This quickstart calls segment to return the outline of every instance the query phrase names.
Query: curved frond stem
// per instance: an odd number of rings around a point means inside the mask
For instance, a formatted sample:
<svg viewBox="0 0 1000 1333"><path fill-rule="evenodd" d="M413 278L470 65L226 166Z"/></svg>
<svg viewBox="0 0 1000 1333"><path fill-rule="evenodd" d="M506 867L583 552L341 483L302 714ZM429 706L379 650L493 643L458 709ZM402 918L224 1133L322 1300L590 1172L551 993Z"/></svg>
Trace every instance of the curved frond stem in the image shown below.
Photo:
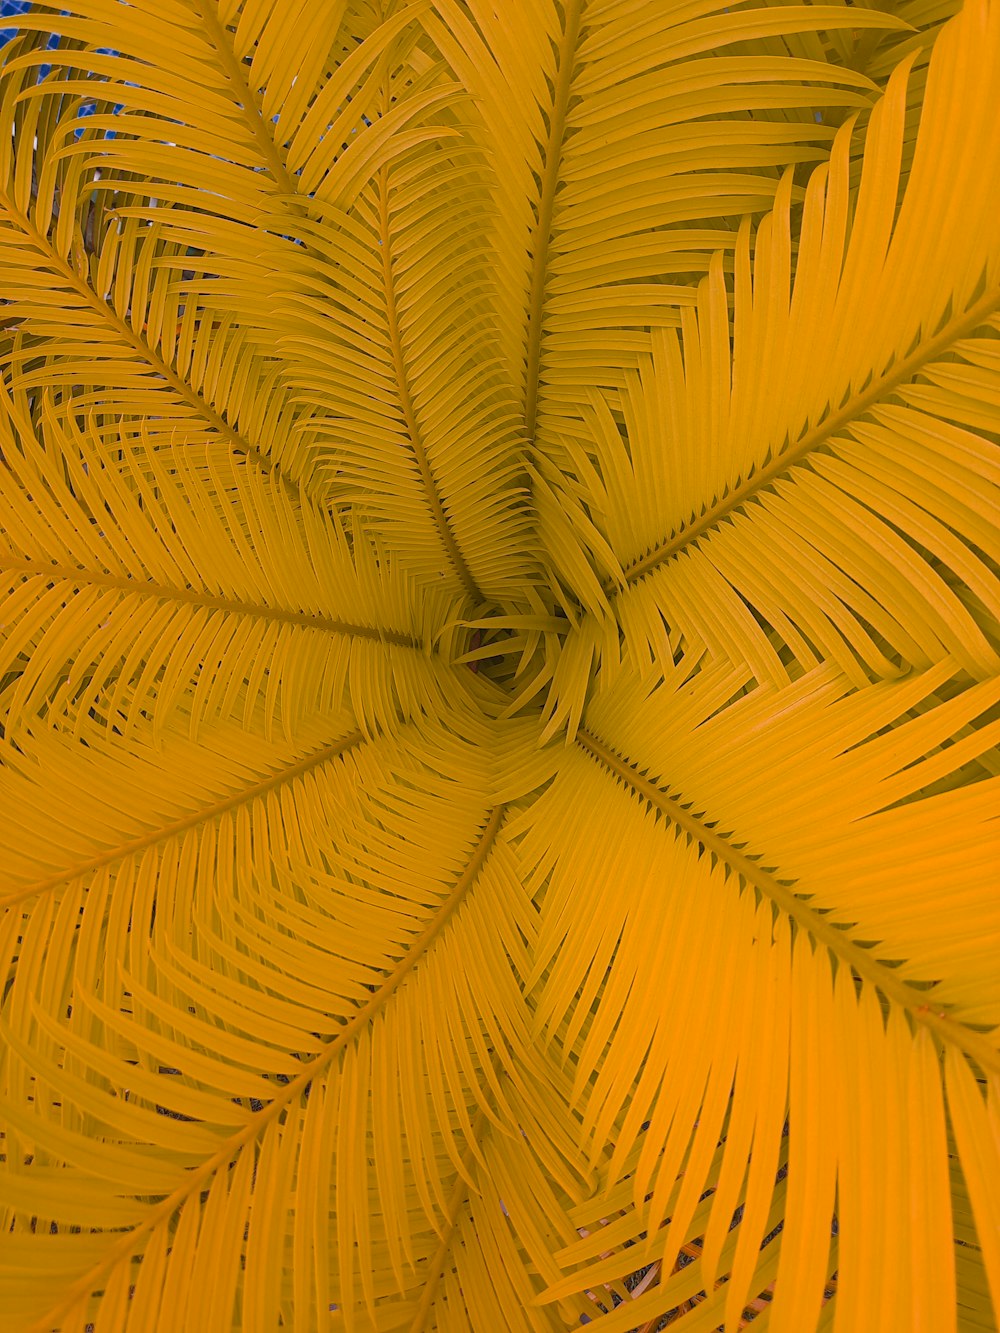
<svg viewBox="0 0 1000 1333"><path fill-rule="evenodd" d="M199 393L144 339L109 305L73 267L56 253L44 235L35 228L29 217L22 212L4 192L0 191L0 204L35 248L45 256L46 262L63 283L84 299L98 317L112 327L117 335L141 357L159 377L225 441L234 453L245 456L264 471L274 473L292 496L298 500L301 494L299 486L262 450L239 433L212 404Z"/></svg>
<svg viewBox="0 0 1000 1333"><path fill-rule="evenodd" d="M404 956L378 988L316 1056L304 1065L301 1073L280 1088L273 1099L196 1168L190 1171L180 1185L151 1209L143 1221L121 1235L100 1260L70 1286L58 1304L30 1325L25 1333L46 1333L102 1283L119 1263L129 1261L141 1239L170 1218L192 1194L200 1191L274 1120L293 1103L382 1008L437 939L478 876L495 841L503 819L505 806L493 807L467 865L452 890ZM344 749L362 739L354 736L340 745ZM313 756L312 763L322 762L322 756Z"/></svg>
<svg viewBox="0 0 1000 1333"><path fill-rule="evenodd" d="M867 950L859 946L762 867L641 774L635 768L582 728L575 739L585 752L631 788L705 849L723 862L766 897L800 929L807 931L818 944L822 944L839 962L873 984L887 999L905 1009L913 1022L926 1026L944 1045L956 1046L977 1062L984 1071L1000 1074L1000 1053L985 1038L967 1026L928 1006L926 994L905 983Z"/></svg>
<svg viewBox="0 0 1000 1333"><path fill-rule="evenodd" d="M475 580L459 547L444 510L417 420L404 356L394 281L388 194L388 166L382 165L378 178L378 203L379 235L388 332L400 403L414 459L417 466L427 505L448 560L468 594L480 605L486 600ZM387 89L383 101L383 115L389 111Z"/></svg>
<svg viewBox="0 0 1000 1333"><path fill-rule="evenodd" d="M13 560L0 560L0 572L17 573L70 583L77 587L86 586L113 589L152 600L178 602L255 618L310 628L345 637L359 638L416 649L421 646L413 636L400 631L368 627L313 614L285 610L267 605L215 597L193 590L137 581L87 569L36 562Z"/></svg>
<svg viewBox="0 0 1000 1333"><path fill-rule="evenodd" d="M971 307L950 319L938 332L920 342L910 354L849 399L843 406L804 434L794 445L783 451L668 540L654 548L624 571L627 586L635 584L689 546L775 480L901 385L914 378L924 366L942 355L955 343L970 334L1000 308L1000 287L992 287ZM614 596L621 590L617 585L608 585L608 596Z"/></svg>
<svg viewBox="0 0 1000 1333"><path fill-rule="evenodd" d="M469 1200L469 1187L465 1178L471 1172L475 1158L473 1151L469 1148L463 1156L463 1171L457 1175L453 1190L448 1200L444 1226L438 1246L425 1271L420 1301L414 1318L409 1328L409 1333L424 1333L438 1290L448 1257L452 1250L462 1213ZM477 1143L485 1131L489 1120L485 1113L481 1108L473 1124L473 1138Z"/></svg>
<svg viewBox="0 0 1000 1333"><path fill-rule="evenodd" d="M579 37L582 15L582 0L568 0L558 58L557 79L545 151L544 166L537 216L531 239L532 264L527 321L524 414L529 445L533 442L537 412L541 354L542 325L548 260L555 196L558 183L567 112L574 68L574 57Z"/></svg>
<svg viewBox="0 0 1000 1333"><path fill-rule="evenodd" d="M203 807L137 838L133 838L95 857L28 885L0 898L0 910L27 899L46 892L79 876L95 871L208 821L289 782L322 764L337 758L368 739L360 732L355 732L340 740L324 746L300 760L221 800Z"/></svg>
<svg viewBox="0 0 1000 1333"><path fill-rule="evenodd" d="M263 114L259 99L250 87L245 75L244 68L236 56L229 33L220 20L213 0L192 6L201 19L212 46L217 52L222 69L233 90L253 139L280 193L291 197L298 193L294 180L288 171L274 138L268 131L268 122Z"/></svg>

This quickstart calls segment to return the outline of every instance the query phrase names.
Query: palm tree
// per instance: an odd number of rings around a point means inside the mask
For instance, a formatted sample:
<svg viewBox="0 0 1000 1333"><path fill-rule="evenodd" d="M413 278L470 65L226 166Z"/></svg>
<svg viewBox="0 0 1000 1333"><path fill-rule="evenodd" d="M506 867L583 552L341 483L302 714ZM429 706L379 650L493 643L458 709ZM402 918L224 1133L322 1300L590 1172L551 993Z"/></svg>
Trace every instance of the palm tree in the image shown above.
<svg viewBox="0 0 1000 1333"><path fill-rule="evenodd" d="M987 1330L1000 1306L1000 899L996 891L1000 709L1000 161L1000 3L903 0L889 14L860 4L692 0L48 0L13 18L0 78L0 566L4 588L0 763L4 819L0 1309L4 1333L198 1333L642 1330L895 1333Z"/></svg>

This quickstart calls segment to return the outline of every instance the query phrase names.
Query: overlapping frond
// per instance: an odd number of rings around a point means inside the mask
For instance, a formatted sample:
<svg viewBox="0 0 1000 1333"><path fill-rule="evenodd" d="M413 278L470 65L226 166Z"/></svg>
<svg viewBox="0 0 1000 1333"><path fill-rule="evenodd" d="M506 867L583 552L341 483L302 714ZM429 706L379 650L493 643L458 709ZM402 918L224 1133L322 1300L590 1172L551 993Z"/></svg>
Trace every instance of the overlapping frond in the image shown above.
<svg viewBox="0 0 1000 1333"><path fill-rule="evenodd" d="M282 446L295 415L275 392L274 376L232 320L203 308L180 288L190 247L172 242L154 222L124 215L129 196L109 192L106 168L91 160L96 139L103 149L120 143L97 112L81 119L81 106L95 106L85 92L93 83L65 90L37 77L37 65L54 54L46 48L22 50L12 42L5 65L5 93L0 134L3 180L0 192L0 252L3 256L5 344L0 350L5 368L27 390L49 388L63 413L96 411L102 428L112 441L122 417L145 416L155 437L183 435L250 458L259 465L300 481L307 469ZM143 115L143 124L174 124Z"/></svg>
<svg viewBox="0 0 1000 1333"><path fill-rule="evenodd" d="M318 1324L329 1306L377 1305L398 1285L418 1292L449 1198L448 1163L473 1187L463 1144L482 1162L472 1123L480 1113L501 1136L527 1132L550 1173L580 1201L585 1179L572 1139L552 1115L549 1070L533 1052L518 980L526 971L535 913L502 834L503 808L488 805L492 765L457 742L445 748L351 735L316 746L321 724L314 720L292 752L233 731L208 732L200 745L171 741L159 754L133 741L79 752L61 737L40 738L35 762L19 763L7 782L9 808L26 824L41 794L63 836L13 849L5 955L18 966L5 1008L4 1118L8 1129L5 1229L22 1245L22 1210L37 1180L53 1230L46 1274L29 1267L5 1297L7 1315L75 1327L99 1290L112 1310L130 1284L142 1285L145 1299L120 1306L129 1328L161 1327L201 1300L191 1246L211 1245L218 1325L270 1325L294 1289L298 1319ZM287 1272L256 1261L288 1226L294 1239ZM47 1298L54 1270L70 1282L55 1304ZM240 1282L242 1255L261 1282ZM113 820L114 790L132 793ZM470 950L478 962L475 987L464 965ZM105 1231L100 1253L90 1242L94 1227ZM199 893L188 892L193 867L199 867ZM86 1146L103 1138L109 1146L90 1156ZM107 1171L116 1150L122 1171ZM464 757L460 780L449 772Z"/></svg>
<svg viewBox="0 0 1000 1333"><path fill-rule="evenodd" d="M729 1279L716 1310L729 1326L774 1277L777 1248L760 1247L779 1216L786 1222L770 1322L786 1329L817 1318L828 1277L838 1268L838 1327L861 1327L877 1254L893 1271L880 1285L883 1319L911 1327L930 1310L937 1328L956 1326L943 1077L932 1035L946 1049L951 1080L1000 1074L993 1036L1000 1025L995 958L1000 922L986 866L996 861L996 779L983 769L955 790L941 781L996 748L998 684L971 685L946 702L933 700L945 670L846 694L844 680L821 668L790 688L743 691L749 675L722 668L688 677L682 670L652 692L637 678L594 700L558 778L513 828L543 904L532 984L537 986L536 1022L572 1073L595 1166L610 1143L609 1183L626 1178L633 1195L625 1227L566 1252L572 1271L549 1291L553 1297L626 1275L636 1267L622 1240L646 1237L640 1253L669 1272L683 1246L700 1241L690 1292L709 1292L722 1272ZM637 1303L631 1323L671 1309L684 1297L677 1283ZM923 1219L925 1255L886 1254L890 1237L906 1237L912 1216ZM959 1158L969 1179L981 1179L980 1149L967 1139ZM988 1113L978 1092L973 1107L981 1143ZM831 1223L837 1215L840 1259L831 1256ZM978 1203L977 1226L988 1226L988 1206ZM735 1210L741 1210L734 1246L728 1235ZM948 835L955 825L968 830L961 845ZM575 908L582 896L594 909L584 917ZM607 1327L629 1328L622 1312ZM926 905L948 902L944 918Z"/></svg>
<svg viewBox="0 0 1000 1333"><path fill-rule="evenodd" d="M33 182L14 177L8 190L8 243L24 267L24 298L10 316L41 333L32 299L39 285L61 284L80 324L107 345L109 383L91 391L108 411L137 407L152 375L173 393L172 412L316 488L365 507L411 561L415 574L455 579L476 604L484 599L475 574L496 595L514 589L529 538L519 512L517 415L493 350L489 233L474 224L483 190L469 142L450 148L458 133L447 112L462 90L422 48L407 9L361 32L341 33L339 6L309 7L328 42L297 55L283 38L295 16L227 15L213 4L137 9L134 23L113 39L117 17L101 4L82 3L70 14L32 19L87 44L55 54L61 78L35 79L44 50L13 55L8 66L24 87L12 110L19 137L41 125ZM88 384L103 367L67 363L65 341L44 378ZM161 29L182 33L165 64L148 63L143 50ZM98 80L102 101L83 121L78 112ZM441 358L451 363L451 395L437 393Z"/></svg>
<svg viewBox="0 0 1000 1333"><path fill-rule="evenodd" d="M365 729L389 725L394 717L436 712L446 704L446 680L424 653L435 618L431 598L416 607L407 578L373 550L363 529L352 543L336 518L322 519L307 503L298 508L276 480L242 460L191 444L153 447L146 434L120 438L113 454L102 448L98 432L73 427L43 395L37 432L22 394L0 405L5 468L0 483L7 527L0 568L7 587L0 709L8 737L23 717L38 715L80 733L95 722L128 730L143 715L162 733L178 700L190 699L189 724L193 730L204 716L229 716L238 706L249 722L261 691L266 697L265 729L279 722L286 736L294 735L298 720L319 708L337 712L348 694Z"/></svg>
<svg viewBox="0 0 1000 1333"><path fill-rule="evenodd" d="M592 613L606 612L606 598L579 569L590 526L566 477L580 433L579 408L590 389L622 387L649 347L648 330L674 327L695 298L691 279L707 269L712 254L735 246L734 221L763 212L774 199L782 166L823 160L835 131L814 108L821 105L836 118L847 108L866 107L874 83L847 63L827 59L819 34L901 26L893 16L837 6L730 8L714 1L652 10L632 3L537 5L523 28L489 5L449 6L431 30L440 47L477 93L498 153L498 183L507 230L499 257L504 277L504 343L522 389L529 453L543 473L531 476L549 569ZM810 57L766 48L766 40L807 31L814 35ZM576 521L567 535L557 512L563 505Z"/></svg>
<svg viewBox="0 0 1000 1333"><path fill-rule="evenodd" d="M285 377L295 400L325 409L316 429L318 462L337 501L354 503L423 581L457 583L474 611L488 601L511 600L526 578L537 580L537 559L525 517L518 413L496 345L495 290L489 234L478 221L488 203L486 163L457 134L444 111L423 128L411 131L412 146L382 164L358 191L317 188L304 216L269 279L272 333L286 366ZM385 71L379 88L357 92L372 99L360 143L412 101L431 109L453 98L450 83L430 102L424 88L434 89L446 72L439 61L419 77L405 64L392 80ZM264 225L287 226L279 217Z"/></svg>
<svg viewBox="0 0 1000 1333"><path fill-rule="evenodd" d="M509 320L511 356L523 376L528 432L534 438L542 393L576 403L582 382L616 383L643 343L637 330L677 322L676 305L690 302L690 289L663 280L703 271L714 248L731 244L730 219L765 209L775 193L780 165L817 159L832 136L831 126L816 123L812 108L824 97L832 108L864 105L872 83L842 64L791 58L741 58L728 50L762 35L899 25L894 17L832 6L731 9L713 1L651 12L634 3L572 3L563 8L547 3L517 24L485 4L442 7L442 21L430 30L451 62L479 93L497 148L504 212L532 230L528 255L512 242L504 253L506 302L521 313ZM746 115L777 108L794 111L790 118ZM809 79L841 87L802 88ZM692 121L703 138L691 141Z"/></svg>
<svg viewBox="0 0 1000 1333"><path fill-rule="evenodd" d="M895 72L867 127L863 180L854 201L849 188L851 126L839 130L830 161L813 172L803 202L793 279L790 175L753 240L745 224L737 246L733 325L721 254L683 319L683 355L673 329L656 333L651 354L620 395L591 392L576 470L597 534L591 559L617 594L622 625L639 655L656 648L643 628L661 617L689 648L752 663L759 680L787 680L791 660L806 668L833 659L857 682L954 656L980 677L997 672L997 644L967 603L997 617L996 462L991 441L1000 426L992 367L995 361L1000 260L995 214L1000 174L987 107L996 81L996 16L975 10L941 37L928 81L912 169L901 201L896 187L904 137L908 59ZM956 152L953 125L960 88L964 107L981 106Z"/></svg>

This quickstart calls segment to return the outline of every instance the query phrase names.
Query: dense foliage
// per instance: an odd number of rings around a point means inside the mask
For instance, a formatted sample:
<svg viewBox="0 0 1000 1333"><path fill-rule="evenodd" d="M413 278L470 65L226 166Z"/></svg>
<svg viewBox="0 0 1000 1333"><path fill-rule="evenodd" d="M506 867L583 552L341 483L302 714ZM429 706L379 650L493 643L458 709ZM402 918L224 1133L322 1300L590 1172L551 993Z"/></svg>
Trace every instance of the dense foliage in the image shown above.
<svg viewBox="0 0 1000 1333"><path fill-rule="evenodd" d="M997 893L1000 705L1000 4L988 0L901 0L889 13L858 3L660 0L55 0L11 5L0 60L0 797L4 810L0 1030L0 1323L5 1333L199 1333L631 1330L893 1333L989 1330L1000 1307L1000 900Z"/></svg>

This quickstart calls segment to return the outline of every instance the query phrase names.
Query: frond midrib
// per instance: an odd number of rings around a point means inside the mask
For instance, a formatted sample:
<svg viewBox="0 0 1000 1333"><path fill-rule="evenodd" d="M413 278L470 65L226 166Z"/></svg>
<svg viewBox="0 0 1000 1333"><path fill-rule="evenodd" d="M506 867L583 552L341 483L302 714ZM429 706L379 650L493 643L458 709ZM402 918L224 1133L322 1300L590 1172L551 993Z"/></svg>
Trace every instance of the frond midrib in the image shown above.
<svg viewBox="0 0 1000 1333"><path fill-rule="evenodd" d="M407 1333L425 1333L428 1319L433 1307L448 1258L454 1245L463 1211L469 1201L471 1192L466 1177L471 1177L475 1155L471 1144L479 1145L483 1134L487 1132L488 1118L482 1107L474 1120L470 1143L462 1157L462 1169L458 1172L453 1190L447 1201L447 1209L437 1248L422 1273L422 1288L419 1305Z"/></svg>
<svg viewBox="0 0 1000 1333"><path fill-rule="evenodd" d="M988 320L1000 307L1000 290L999 286L990 289L967 310L951 319L936 333L919 343L911 353L862 390L855 394L839 409L803 435L794 445L780 453L689 524L683 526L675 535L654 547L624 570L626 586L634 585L661 567L723 522L726 517L774 482L776 478L801 462L838 432L863 415L882 398L916 376L920 370ZM608 585L607 592L612 597L621 592L620 587Z"/></svg>
<svg viewBox="0 0 1000 1333"><path fill-rule="evenodd" d="M0 559L0 571L41 577L54 581L64 581L73 585L105 588L156 601L170 601L270 621L295 625L345 637L360 638L415 649L420 647L418 640L403 631L370 627L315 614L287 610L260 603L254 603L214 596L194 590L127 578L78 567L27 561Z"/></svg>
<svg viewBox="0 0 1000 1333"><path fill-rule="evenodd" d="M300 501L305 491L268 454L237 431L214 406L195 389L143 338L54 250L47 236L37 230L28 216L21 212L5 192L0 191L0 205L59 277L60 281L78 294L98 317L112 327L115 332L150 368L167 385L223 439L235 454L245 456L264 472L274 474L293 499ZM322 507L319 501L311 500L321 513Z"/></svg>
<svg viewBox="0 0 1000 1333"><path fill-rule="evenodd" d="M900 1005L914 1022L925 1025L944 1044L956 1046L977 1062L984 1071L1000 1074L1000 1054L986 1039L961 1022L928 1006L927 993L913 988L867 950L858 945L791 890L681 804L679 799L666 793L594 736L581 728L575 739L582 750L628 785L680 829L761 892L779 910L845 965L877 988L889 1001Z"/></svg>
<svg viewBox="0 0 1000 1333"><path fill-rule="evenodd" d="M378 213L382 275L390 349L401 409L412 454L417 467L424 496L437 534L446 556L466 592L478 606L485 603L486 599L467 564L448 519L430 463L415 410L404 353L396 296L389 208L389 174L387 166L381 166L378 180ZM388 89L384 89L383 115L388 111Z"/></svg>
<svg viewBox="0 0 1000 1333"><path fill-rule="evenodd" d="M0 908L6 908L24 900L49 891L80 876L100 870L125 858L195 827L255 799L364 743L367 738L359 730L340 740L327 744L292 764L221 800L201 808L135 838L130 839L99 855L24 886L0 898Z"/></svg>
<svg viewBox="0 0 1000 1333"><path fill-rule="evenodd" d="M534 444L541 365L542 326L553 215L574 66L574 58L581 28L583 0L567 0L562 38L558 55L557 78L546 146L537 218L531 239L532 266L528 302L526 349L524 412L526 436L530 446Z"/></svg>
<svg viewBox="0 0 1000 1333"><path fill-rule="evenodd" d="M288 197L299 194L296 185L288 170L274 137L268 132L267 123L258 100L246 78L243 66L237 58L229 38L230 34L220 21L212 0L192 6L201 19L227 79L236 92L242 116L280 193Z"/></svg>

